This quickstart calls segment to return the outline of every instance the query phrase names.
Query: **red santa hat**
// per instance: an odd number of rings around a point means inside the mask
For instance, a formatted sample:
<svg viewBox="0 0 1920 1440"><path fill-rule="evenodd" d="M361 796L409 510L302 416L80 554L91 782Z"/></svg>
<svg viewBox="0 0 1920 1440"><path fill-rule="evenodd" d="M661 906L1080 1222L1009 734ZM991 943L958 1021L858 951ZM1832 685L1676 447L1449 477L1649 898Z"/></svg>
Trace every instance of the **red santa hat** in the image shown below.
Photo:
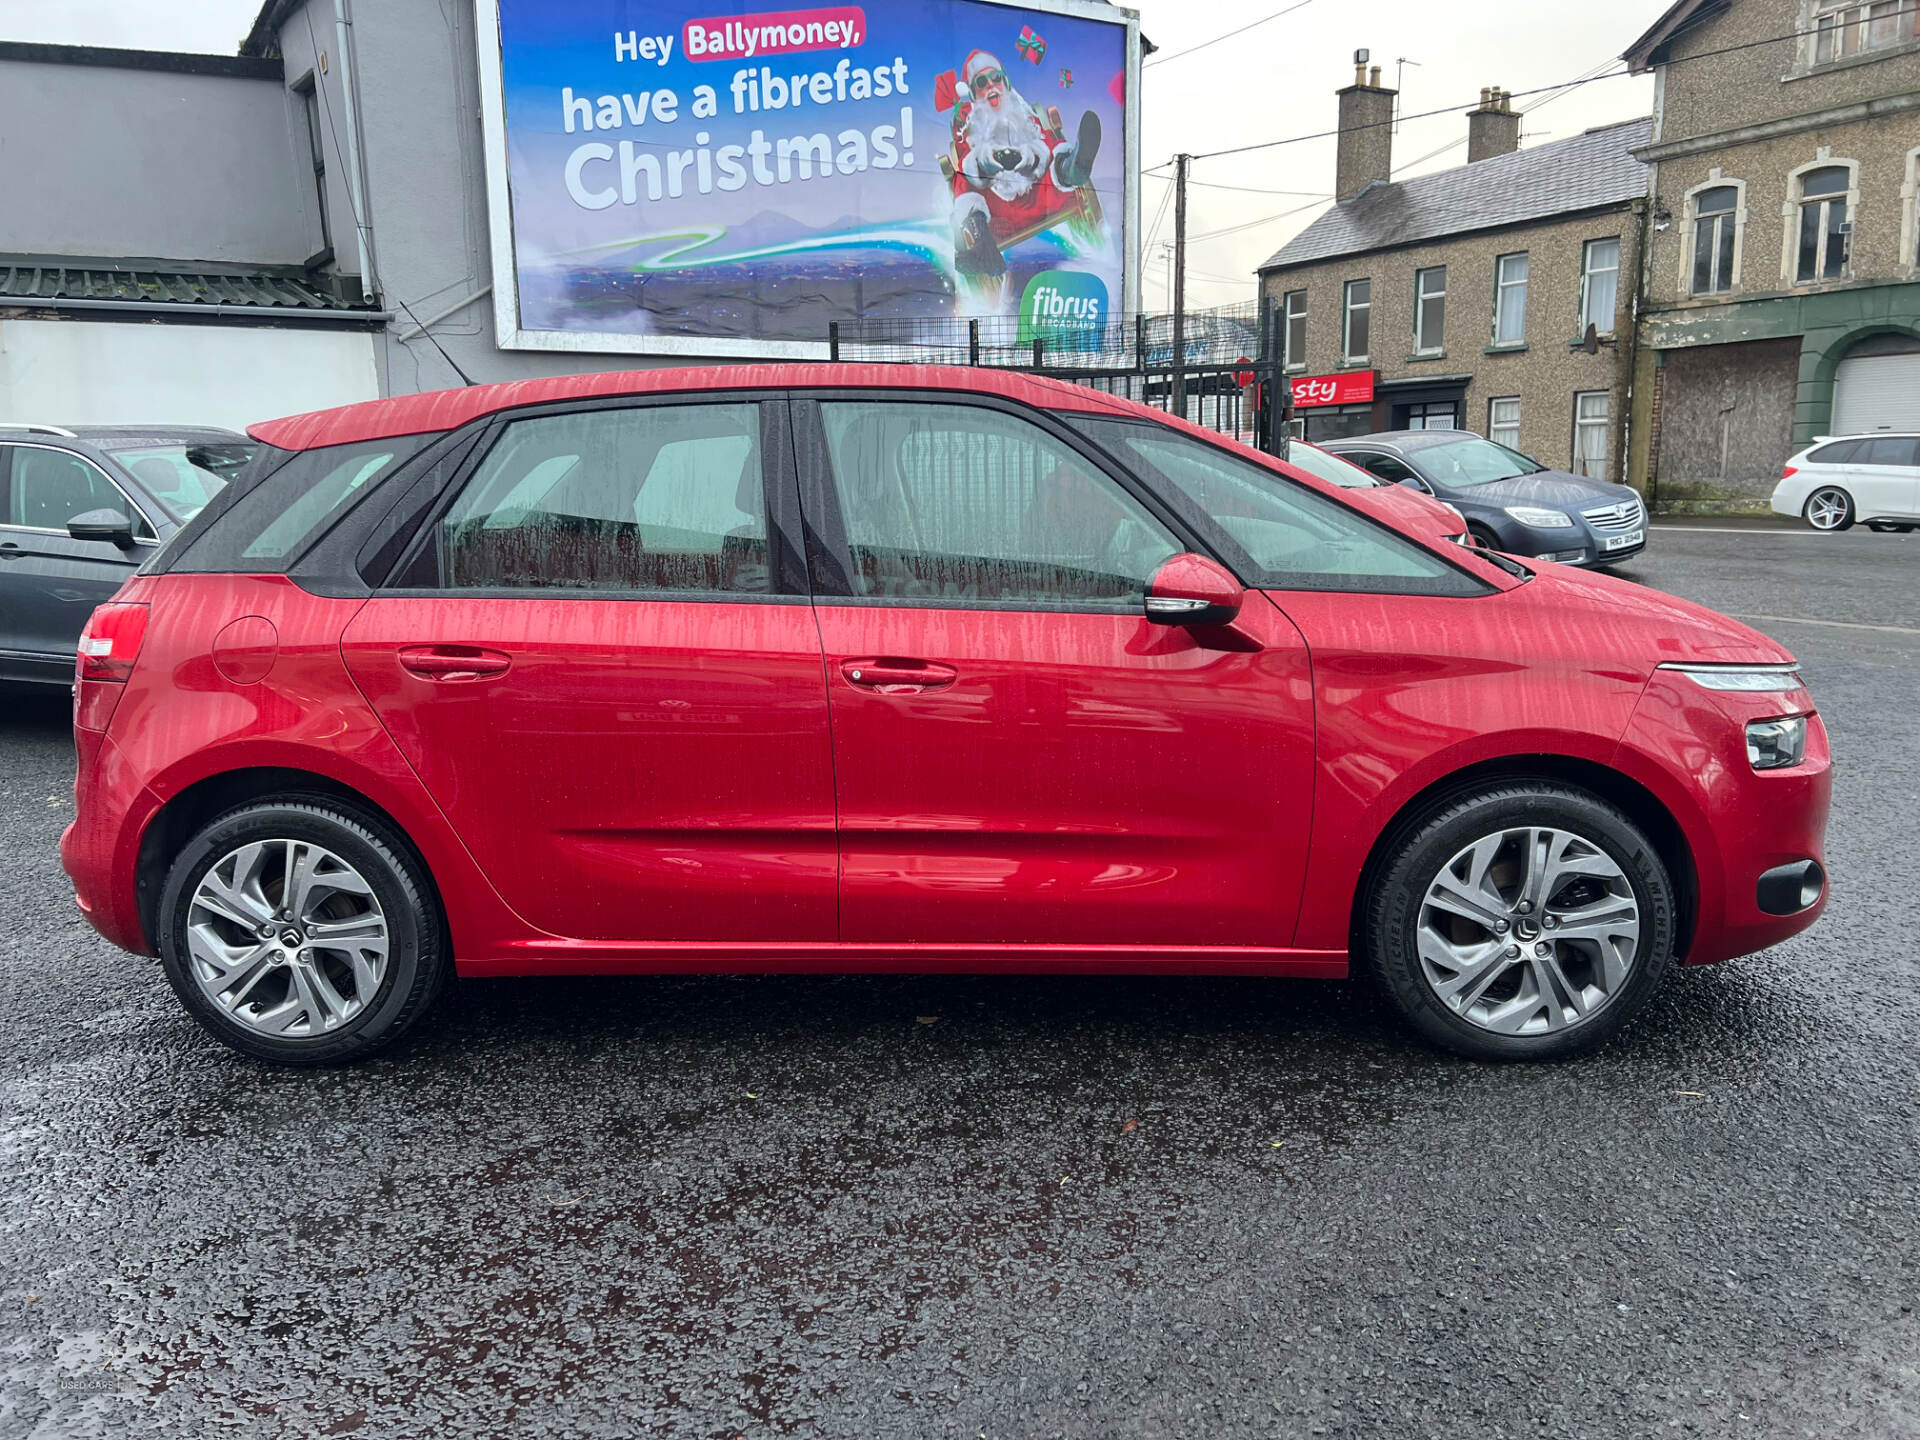
<svg viewBox="0 0 1920 1440"><path fill-rule="evenodd" d="M977 49L969 54L962 68L961 77L970 86L982 70L993 70L1005 75L1005 68L995 56L983 50Z"/></svg>

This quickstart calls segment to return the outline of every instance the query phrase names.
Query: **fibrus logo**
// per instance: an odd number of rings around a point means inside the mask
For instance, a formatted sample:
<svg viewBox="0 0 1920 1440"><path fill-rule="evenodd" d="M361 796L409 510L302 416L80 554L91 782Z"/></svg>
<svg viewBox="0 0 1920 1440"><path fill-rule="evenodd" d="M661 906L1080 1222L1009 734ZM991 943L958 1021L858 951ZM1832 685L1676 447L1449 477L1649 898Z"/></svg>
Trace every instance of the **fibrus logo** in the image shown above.
<svg viewBox="0 0 1920 1440"><path fill-rule="evenodd" d="M1098 333L1111 319L1109 293L1103 280L1095 274L1070 271L1049 271L1037 275L1027 284L1021 303L1017 343L1029 344L1037 339L1047 343L1070 342Z"/></svg>

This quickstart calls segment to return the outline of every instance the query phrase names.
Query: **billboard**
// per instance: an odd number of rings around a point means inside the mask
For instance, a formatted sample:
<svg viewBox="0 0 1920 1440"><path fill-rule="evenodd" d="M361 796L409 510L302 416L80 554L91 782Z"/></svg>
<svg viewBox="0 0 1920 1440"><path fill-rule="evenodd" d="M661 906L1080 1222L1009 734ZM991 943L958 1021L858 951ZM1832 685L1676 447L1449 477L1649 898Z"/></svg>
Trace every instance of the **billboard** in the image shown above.
<svg viewBox="0 0 1920 1440"><path fill-rule="evenodd" d="M778 10L699 0L477 0L498 342L505 348L802 358L823 354L830 323L983 316L1016 317L1023 336L1066 337L1137 305L1137 17L1099 0L890 0Z"/></svg>

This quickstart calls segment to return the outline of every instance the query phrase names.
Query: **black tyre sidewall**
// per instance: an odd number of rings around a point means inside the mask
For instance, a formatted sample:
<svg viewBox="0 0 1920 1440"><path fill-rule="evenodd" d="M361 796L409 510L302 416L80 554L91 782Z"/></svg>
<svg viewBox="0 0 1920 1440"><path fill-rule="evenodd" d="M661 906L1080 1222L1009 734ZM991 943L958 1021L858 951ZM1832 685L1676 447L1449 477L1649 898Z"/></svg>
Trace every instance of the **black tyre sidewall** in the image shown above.
<svg viewBox="0 0 1920 1440"><path fill-rule="evenodd" d="M1564 1059L1589 1052L1613 1037L1645 1004L1673 964L1676 935L1676 907L1671 879L1654 846L1624 814L1591 794L1546 783L1520 783L1451 799L1412 827L1384 866L1367 910L1364 959L1370 973L1416 1030L1438 1045L1478 1060L1505 1061ZM1500 1036L1478 1028L1449 1010L1433 993L1421 970L1414 935L1426 891L1440 867L1477 839L1495 831L1530 825L1550 826L1575 833L1606 851L1621 867L1634 889L1642 920L1642 942L1631 975L1619 994L1593 1020L1569 1030L1538 1036Z"/></svg>
<svg viewBox="0 0 1920 1440"><path fill-rule="evenodd" d="M251 804L215 819L186 845L169 871L158 910L159 949L166 976L185 1007L213 1035L240 1052L279 1064L320 1065L354 1060L392 1042L432 1002L442 978L443 962L438 906L420 864L376 822L329 801L280 800ZM191 972L185 933L191 895L209 868L242 844L269 839L305 840L324 846L348 862L369 882L388 922L389 965L373 1004L325 1039L278 1040L237 1022L203 992Z"/></svg>

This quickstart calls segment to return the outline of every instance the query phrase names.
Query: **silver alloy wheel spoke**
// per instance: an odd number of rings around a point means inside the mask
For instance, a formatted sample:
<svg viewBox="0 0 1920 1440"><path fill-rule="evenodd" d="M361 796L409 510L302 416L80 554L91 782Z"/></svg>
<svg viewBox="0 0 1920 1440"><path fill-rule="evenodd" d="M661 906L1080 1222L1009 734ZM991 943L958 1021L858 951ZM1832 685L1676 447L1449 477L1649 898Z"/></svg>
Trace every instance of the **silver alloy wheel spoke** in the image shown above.
<svg viewBox="0 0 1920 1440"><path fill-rule="evenodd" d="M1595 843L1571 831L1550 827L1516 827L1481 837L1455 854L1431 880L1419 912L1415 946L1423 977L1440 1003L1475 1027L1504 1035L1550 1034L1582 1025L1615 999L1630 978L1639 949L1641 926L1638 900L1621 865Z"/></svg>
<svg viewBox="0 0 1920 1440"><path fill-rule="evenodd" d="M189 968L204 994L234 1020L264 1034L295 1040L330 1034L362 1013L377 993L388 971L391 932L370 882L339 855L307 840L277 839L240 845L205 871L191 898L186 927Z"/></svg>
<svg viewBox="0 0 1920 1440"><path fill-rule="evenodd" d="M1847 511L1847 501L1839 491L1828 489L1817 492L1808 508L1809 522L1817 529L1828 530L1836 528L1844 521Z"/></svg>

